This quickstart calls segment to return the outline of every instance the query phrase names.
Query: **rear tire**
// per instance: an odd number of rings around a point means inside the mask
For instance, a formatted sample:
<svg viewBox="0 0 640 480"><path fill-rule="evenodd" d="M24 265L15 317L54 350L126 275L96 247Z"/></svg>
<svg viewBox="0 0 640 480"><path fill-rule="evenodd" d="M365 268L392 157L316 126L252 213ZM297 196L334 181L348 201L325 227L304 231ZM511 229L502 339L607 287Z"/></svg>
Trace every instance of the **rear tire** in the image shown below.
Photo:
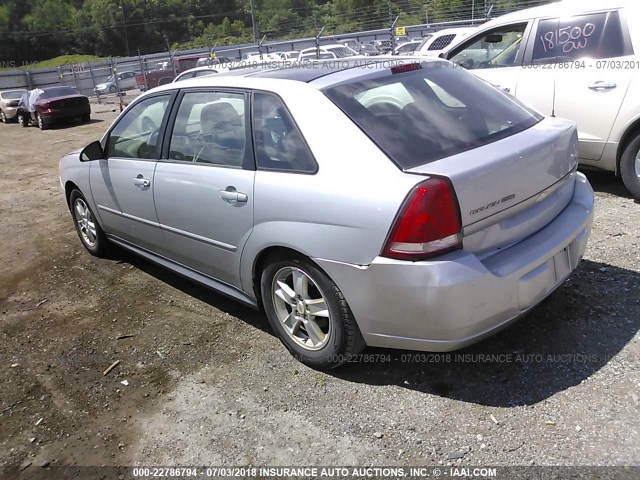
<svg viewBox="0 0 640 480"><path fill-rule="evenodd" d="M640 135L637 135L626 147L622 156L620 166L620 170L623 182L628 191L637 199L640 200Z"/></svg>
<svg viewBox="0 0 640 480"><path fill-rule="evenodd" d="M260 284L263 306L271 327L284 345L297 360L315 369L324 370L338 367L363 350L366 345L347 302L342 293L333 281L323 272L310 262L301 258L273 258L263 270Z"/></svg>
<svg viewBox="0 0 640 480"><path fill-rule="evenodd" d="M26 118L24 113L18 113L17 118L17 120L20 126L25 128L29 126L29 121L27 117Z"/></svg>
<svg viewBox="0 0 640 480"><path fill-rule="evenodd" d="M37 124L40 129L41 130L45 130L49 128L49 126L42 117L39 113L36 113L36 120Z"/></svg>
<svg viewBox="0 0 640 480"><path fill-rule="evenodd" d="M91 119L90 116L91 115L84 115L81 120L83 124L84 123L89 123Z"/></svg>
<svg viewBox="0 0 640 480"><path fill-rule="evenodd" d="M79 190L76 189L71 192L69 203L71 213L77 233L83 245L91 255L98 257L104 257L108 250L108 241L96 218L88 204L85 198Z"/></svg>

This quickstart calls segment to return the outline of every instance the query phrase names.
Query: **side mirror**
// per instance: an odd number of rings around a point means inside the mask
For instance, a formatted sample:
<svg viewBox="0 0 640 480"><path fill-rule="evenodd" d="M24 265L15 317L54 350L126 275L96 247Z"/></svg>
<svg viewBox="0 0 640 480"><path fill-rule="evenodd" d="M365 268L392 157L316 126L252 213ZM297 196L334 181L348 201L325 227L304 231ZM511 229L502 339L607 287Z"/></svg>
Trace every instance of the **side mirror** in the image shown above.
<svg viewBox="0 0 640 480"><path fill-rule="evenodd" d="M503 38L504 37L500 34L490 34L485 37L485 42L490 44L494 44L502 42Z"/></svg>
<svg viewBox="0 0 640 480"><path fill-rule="evenodd" d="M80 155L80 161L84 162L89 161L104 159L105 155L102 146L98 140L86 146L81 152Z"/></svg>

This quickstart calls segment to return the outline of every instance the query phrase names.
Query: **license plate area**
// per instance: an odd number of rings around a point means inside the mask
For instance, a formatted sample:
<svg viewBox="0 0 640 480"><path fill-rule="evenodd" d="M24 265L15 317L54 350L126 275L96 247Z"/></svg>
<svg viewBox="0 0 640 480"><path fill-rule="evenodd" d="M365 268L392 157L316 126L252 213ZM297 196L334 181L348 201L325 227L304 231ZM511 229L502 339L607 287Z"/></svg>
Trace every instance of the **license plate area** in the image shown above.
<svg viewBox="0 0 640 480"><path fill-rule="evenodd" d="M556 282L559 283L565 280L570 274L572 270L571 263L569 245L553 257L554 268L555 272Z"/></svg>

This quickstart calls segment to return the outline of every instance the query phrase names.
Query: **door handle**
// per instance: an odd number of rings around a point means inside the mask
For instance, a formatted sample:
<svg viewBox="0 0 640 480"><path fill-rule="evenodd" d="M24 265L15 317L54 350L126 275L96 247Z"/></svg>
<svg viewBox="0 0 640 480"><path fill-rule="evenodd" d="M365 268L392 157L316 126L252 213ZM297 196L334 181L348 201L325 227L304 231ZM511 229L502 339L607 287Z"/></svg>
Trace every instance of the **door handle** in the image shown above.
<svg viewBox="0 0 640 480"><path fill-rule="evenodd" d="M248 201L248 197L246 193L238 192L232 187L227 187L229 189L220 191L220 195L222 199L226 201L233 202L243 203Z"/></svg>
<svg viewBox="0 0 640 480"><path fill-rule="evenodd" d="M146 179L141 175L141 174L134 178L133 179L133 184L141 188L146 188L150 187L151 183L150 181Z"/></svg>
<svg viewBox="0 0 640 480"><path fill-rule="evenodd" d="M587 87L591 90L600 92L615 89L618 85L614 83L610 83L602 81L597 81Z"/></svg>

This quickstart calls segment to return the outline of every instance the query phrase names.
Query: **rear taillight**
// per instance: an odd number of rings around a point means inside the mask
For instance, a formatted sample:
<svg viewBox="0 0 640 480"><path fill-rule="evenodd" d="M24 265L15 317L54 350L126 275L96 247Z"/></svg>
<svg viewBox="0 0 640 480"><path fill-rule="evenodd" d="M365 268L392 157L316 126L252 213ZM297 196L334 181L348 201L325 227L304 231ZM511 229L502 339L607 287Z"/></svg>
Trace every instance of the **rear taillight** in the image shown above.
<svg viewBox="0 0 640 480"><path fill-rule="evenodd" d="M432 178L417 185L405 200L393 225L381 256L397 259L417 261L458 249L462 247L462 238L459 208L453 188L449 181L443 178Z"/></svg>

